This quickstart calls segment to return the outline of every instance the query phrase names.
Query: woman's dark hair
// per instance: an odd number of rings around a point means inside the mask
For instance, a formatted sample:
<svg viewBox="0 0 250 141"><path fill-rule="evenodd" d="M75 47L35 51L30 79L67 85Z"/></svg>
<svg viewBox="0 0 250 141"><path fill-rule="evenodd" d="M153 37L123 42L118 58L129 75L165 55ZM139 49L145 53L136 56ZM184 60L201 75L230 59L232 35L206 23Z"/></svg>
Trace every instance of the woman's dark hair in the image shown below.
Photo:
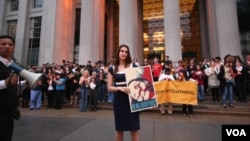
<svg viewBox="0 0 250 141"><path fill-rule="evenodd" d="M221 62L221 57L219 56L217 56L213 59L220 60Z"/></svg>
<svg viewBox="0 0 250 141"><path fill-rule="evenodd" d="M211 61L215 62L215 58L211 58L210 61L211 63Z"/></svg>
<svg viewBox="0 0 250 141"><path fill-rule="evenodd" d="M126 67L130 65L132 62L132 61L129 48L126 44L121 44L117 50L116 52L114 65L115 67L115 72L119 71L118 70L118 67L120 63L119 53L120 53L121 48L125 47L126 49L127 47L128 53L125 63L126 61Z"/></svg>
<svg viewBox="0 0 250 141"><path fill-rule="evenodd" d="M224 56L224 62L228 61L228 58L232 57L230 56L232 55L228 54Z"/></svg>
<svg viewBox="0 0 250 141"><path fill-rule="evenodd" d="M241 63L243 62L241 58L239 56L235 56L235 63L237 60L240 64Z"/></svg>
<svg viewBox="0 0 250 141"><path fill-rule="evenodd" d="M166 63L167 67L168 66L172 64L172 61L171 60L167 60Z"/></svg>
<svg viewBox="0 0 250 141"><path fill-rule="evenodd" d="M194 70L197 71L198 71L197 66L199 66L200 70L203 71L204 70L202 66L200 65L202 64L196 64Z"/></svg>
<svg viewBox="0 0 250 141"><path fill-rule="evenodd" d="M189 79L187 75L187 71L183 69L179 72L183 74L185 80L188 80Z"/></svg>
<svg viewBox="0 0 250 141"><path fill-rule="evenodd" d="M166 74L167 72L171 72L171 68L168 67L164 69L164 73Z"/></svg>
<svg viewBox="0 0 250 141"><path fill-rule="evenodd" d="M215 62L213 63L216 64L216 62L215 58L211 58L210 61L210 65L208 66L211 66L211 62Z"/></svg>
<svg viewBox="0 0 250 141"><path fill-rule="evenodd" d="M99 73L102 72L103 72L104 75L105 72L103 68L101 68L99 72Z"/></svg>

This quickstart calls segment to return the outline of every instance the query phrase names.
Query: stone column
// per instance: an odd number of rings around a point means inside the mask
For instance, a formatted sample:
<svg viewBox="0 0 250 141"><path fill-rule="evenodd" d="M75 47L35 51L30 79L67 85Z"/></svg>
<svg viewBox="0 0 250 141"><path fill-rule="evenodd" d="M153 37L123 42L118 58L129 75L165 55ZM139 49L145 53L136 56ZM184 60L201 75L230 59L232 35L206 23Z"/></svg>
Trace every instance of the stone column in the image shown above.
<svg viewBox="0 0 250 141"><path fill-rule="evenodd" d="M28 10L30 9L29 7L28 0L23 0L21 3L19 0L19 6L17 20L16 37L16 41L15 46L16 44L14 56L18 63L21 63L22 65L26 65L27 61L28 51L28 47L25 46L28 46L29 42L26 42L28 37L27 36L29 32L26 31L29 31L29 27L27 26L30 20L28 16Z"/></svg>
<svg viewBox="0 0 250 141"><path fill-rule="evenodd" d="M236 5L236 1L234 0L215 0L216 17L217 23L216 21L217 27L218 39L219 51L219 55L223 58L226 54L237 55L242 56L241 52L240 37L238 25L237 12Z"/></svg>
<svg viewBox="0 0 250 141"><path fill-rule="evenodd" d="M137 57L136 57L140 63L141 65L143 62L144 55L143 52L144 54L143 48L144 50L143 43L143 1L141 0L137 0L138 7L137 10L138 11L137 14L138 14L137 17L137 31L135 31L137 35L137 39L134 41L137 43L138 51Z"/></svg>
<svg viewBox="0 0 250 141"><path fill-rule="evenodd" d="M164 23L165 41L165 55L168 55L173 62L174 63L176 63L181 57L182 59L181 39L180 36L180 15L179 4L179 0L165 0L163 1L164 5Z"/></svg>
<svg viewBox="0 0 250 141"><path fill-rule="evenodd" d="M138 46L137 42L139 41L135 40L139 37L137 37L138 21L138 13L137 15L138 9L137 0L120 0L120 4L119 19L119 45L123 44L127 44L129 46L132 58L138 57Z"/></svg>
<svg viewBox="0 0 250 141"><path fill-rule="evenodd" d="M207 21L206 4L205 5L206 1L204 0L200 0L198 1L199 7L199 18L200 30L201 52L202 53L201 57L211 58L210 57L210 52L209 45L209 41L207 40L209 36L208 35L208 30L207 25L208 25Z"/></svg>
<svg viewBox="0 0 250 141"><path fill-rule="evenodd" d="M208 23L207 21L208 25L208 34L210 54L211 57L214 57L219 56L218 39L217 29L216 20L215 2L216 1L218 0L206 0L207 17Z"/></svg>
<svg viewBox="0 0 250 141"><path fill-rule="evenodd" d="M6 11L7 7L6 9L7 5L6 7L7 3L6 0L1 0L0 3L0 34L4 34L6 29L7 28L4 28L6 24L4 23L6 23L5 20L5 15L7 14L5 14L7 10Z"/></svg>
<svg viewBox="0 0 250 141"><path fill-rule="evenodd" d="M105 1L103 0L93 0L95 1L94 8L94 26L93 30L94 34L93 37L93 46L94 52L92 54L92 61L96 62L97 61L100 59L103 60L104 54L103 56L104 48L104 30L105 6Z"/></svg>
<svg viewBox="0 0 250 141"><path fill-rule="evenodd" d="M83 64L86 65L88 60L92 60L93 56L93 52L97 52L96 50L94 51L93 49L93 45L94 35L93 31L94 25L94 19L93 21L94 15L94 2L96 1L90 0L82 0L81 5L81 16L80 33L80 37L79 56L79 64Z"/></svg>
<svg viewBox="0 0 250 141"><path fill-rule="evenodd" d="M54 52L53 54L54 56L54 62L62 64L62 60L66 60L72 61L73 55L73 48L74 44L73 40L74 26L72 26L73 24L73 17L74 15L72 14L73 6L73 1L71 0L57 0L56 17L55 25L56 24L54 31L55 30Z"/></svg>
<svg viewBox="0 0 250 141"><path fill-rule="evenodd" d="M56 21L56 11L57 3L55 0L53 1L44 1L44 5L43 6L45 10L43 11L42 22L41 35L41 39L40 41L41 45L39 55L39 65L42 65L40 64L45 63L50 62L50 63L54 62L54 52L56 52L55 48L54 50L55 38L56 38L55 35Z"/></svg>
<svg viewBox="0 0 250 141"><path fill-rule="evenodd" d="M108 13L108 30L107 28L108 32L107 30L108 35L106 36L108 36L107 39L108 40L107 43L108 47L107 54L108 57L107 58L108 64L112 59L113 55L114 56L116 49L115 51L114 41L115 43L114 38L115 34L114 36L115 29L114 26L115 12L114 7L115 9L115 2L110 2L108 6L110 8L106 9L108 10L107 15Z"/></svg>

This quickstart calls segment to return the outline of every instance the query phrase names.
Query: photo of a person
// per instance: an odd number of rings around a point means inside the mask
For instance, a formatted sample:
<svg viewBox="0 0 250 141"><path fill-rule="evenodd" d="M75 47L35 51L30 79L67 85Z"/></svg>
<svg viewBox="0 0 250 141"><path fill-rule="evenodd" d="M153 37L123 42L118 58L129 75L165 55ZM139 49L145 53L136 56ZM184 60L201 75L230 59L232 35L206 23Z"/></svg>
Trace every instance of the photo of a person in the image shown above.
<svg viewBox="0 0 250 141"><path fill-rule="evenodd" d="M136 112L134 111L139 111L152 108L158 106L156 96L154 87L153 82L154 84L151 68L150 66L142 66L140 67L132 68L128 68L125 73L127 85L130 90L129 95L129 100L131 108L131 111Z"/></svg>
<svg viewBox="0 0 250 141"><path fill-rule="evenodd" d="M131 80L130 80L128 84L128 86L131 90L131 91L130 95L133 99L132 103L136 102L140 101L138 102L149 100L155 98L153 84L146 79L144 78L136 78Z"/></svg>

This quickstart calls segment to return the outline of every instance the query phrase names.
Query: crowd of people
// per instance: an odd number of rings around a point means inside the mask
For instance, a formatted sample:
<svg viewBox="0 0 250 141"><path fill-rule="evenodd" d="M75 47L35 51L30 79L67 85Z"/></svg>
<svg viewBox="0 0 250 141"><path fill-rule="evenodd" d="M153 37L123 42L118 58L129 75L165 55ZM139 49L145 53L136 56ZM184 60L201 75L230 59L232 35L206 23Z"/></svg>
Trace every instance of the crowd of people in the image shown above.
<svg viewBox="0 0 250 141"><path fill-rule="evenodd" d="M26 70L36 73L43 73L42 78L35 87L30 88L27 84L10 71L9 66L14 63L11 57L14 53L15 45L15 41L10 35L0 35L0 86L1 96L0 109L1 119L0 138L4 140L11 140L14 126L14 120L20 119L19 101L22 97L22 107L26 107L32 110L39 110L44 102L48 108L53 108L59 110L63 108L63 104L70 102L70 105L79 105L79 112L93 111L97 111L98 102L107 101L113 103L115 122L116 140L122 140L124 131L130 131L132 140L139 141L140 119L139 112L132 113L130 110L128 96L131 90L127 87L124 69L132 67L147 66L151 66L153 79L155 81L193 81L197 83L197 100L201 102L206 100L205 93L209 90L212 95L213 102L220 102L224 108L234 107L234 101L247 102L247 96L249 92L250 76L250 53L244 60L238 56L230 55L226 55L222 60L221 57L209 58L204 58L198 61L194 58L190 59L187 63L181 59L176 63L171 61L169 56L166 57L163 63L156 56L151 63L146 57L141 65L136 58L132 60L130 54L129 47L124 44L119 46L114 59L106 66L103 61L98 61L93 65L89 60L85 66L71 62L63 60L61 64L49 63L44 64L40 67L34 66L28 66ZM171 115L173 112L174 103L168 103L160 105L160 113L165 115L165 108L167 104L167 113ZM193 105L183 104L182 111L184 116L193 116Z"/></svg>
<svg viewBox="0 0 250 141"><path fill-rule="evenodd" d="M107 101L111 102L112 96L109 96L109 100L108 98L107 87L106 82L107 84L107 70L108 66L104 66L104 62L100 61L95 62L93 66L89 60L86 65L81 65L66 61L62 60L62 64L49 64L51 63L43 64L40 68L37 66L28 66L26 69L29 71L36 73L42 73L43 76L40 82L32 89L28 86L23 89L21 93L22 103L22 107L27 107L31 110L40 109L42 104L42 103L46 103L48 108L61 109L63 104L70 103L70 105L79 105L79 110L82 112L88 111L87 107L91 106L90 111L97 111L97 103Z"/></svg>
<svg viewBox="0 0 250 141"><path fill-rule="evenodd" d="M189 80L197 82L197 93L198 101L201 102L206 100L205 93L210 92L212 96L212 100L215 102L221 102L223 107L225 108L229 107L234 108L234 101L236 100L240 102L247 102L247 95L249 92L248 88L250 83L250 55L247 55L245 61L238 56L227 54L223 59L219 56L214 58L204 58L198 61L194 58L190 59L188 63L186 64L181 60L178 61L178 63L173 65L172 61L167 58L164 66L165 70L165 73L158 74L159 78L158 80L180 80L178 81ZM192 116L193 112L193 105L183 105L183 114L185 115ZM168 114L172 114L173 110L173 106L170 102L168 105ZM159 109L163 115L166 111L162 108ZM154 64L153 69L154 71Z"/></svg>
<svg viewBox="0 0 250 141"><path fill-rule="evenodd" d="M97 103L107 101L112 103L113 94L107 91L107 75L109 67L114 67L113 62L116 60L113 60L107 65L101 60L94 62L88 61L86 65L81 65L68 61L63 60L61 64L56 64L50 63L44 64L39 68L36 66L28 66L27 70L37 73L44 73L41 83L31 90L27 86L22 93L23 102L22 106L31 108L29 110L40 109L42 104L46 101L45 96L47 99L47 108L61 109L63 104L68 102L72 105L79 105L79 110L83 112L88 110L93 111L97 111ZM133 67L150 65L152 69L153 81L173 80L184 81L194 80L197 84L197 93L198 101L201 102L206 100L205 93L210 92L212 96L212 100L216 102L221 102L224 108L230 107L234 107L233 101L237 100L240 102L247 102L247 96L250 77L249 71L250 65L250 54L246 58L244 62L239 56L227 55L221 60L221 57L209 58L204 58L199 61L192 57L187 63L181 59L177 63L173 63L167 55L164 62L162 62L156 57L151 62L146 58L144 58L143 63L139 63L135 57L133 60ZM193 105L183 105L183 114L186 115L192 116L193 112ZM171 115L173 112L173 103L167 103L167 113ZM160 112L165 115L165 104L160 104Z"/></svg>

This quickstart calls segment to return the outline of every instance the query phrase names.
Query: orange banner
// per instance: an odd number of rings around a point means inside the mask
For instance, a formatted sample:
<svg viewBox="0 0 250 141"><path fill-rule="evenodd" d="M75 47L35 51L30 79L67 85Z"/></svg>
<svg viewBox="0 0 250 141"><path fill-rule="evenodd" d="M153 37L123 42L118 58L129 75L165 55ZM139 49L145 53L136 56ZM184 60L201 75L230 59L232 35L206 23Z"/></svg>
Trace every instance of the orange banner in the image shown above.
<svg viewBox="0 0 250 141"><path fill-rule="evenodd" d="M197 83L189 81L181 81L183 82L175 81L160 81L158 82L154 82L155 93L156 93L158 104L160 104L168 102L174 103L183 104L197 105Z"/></svg>

